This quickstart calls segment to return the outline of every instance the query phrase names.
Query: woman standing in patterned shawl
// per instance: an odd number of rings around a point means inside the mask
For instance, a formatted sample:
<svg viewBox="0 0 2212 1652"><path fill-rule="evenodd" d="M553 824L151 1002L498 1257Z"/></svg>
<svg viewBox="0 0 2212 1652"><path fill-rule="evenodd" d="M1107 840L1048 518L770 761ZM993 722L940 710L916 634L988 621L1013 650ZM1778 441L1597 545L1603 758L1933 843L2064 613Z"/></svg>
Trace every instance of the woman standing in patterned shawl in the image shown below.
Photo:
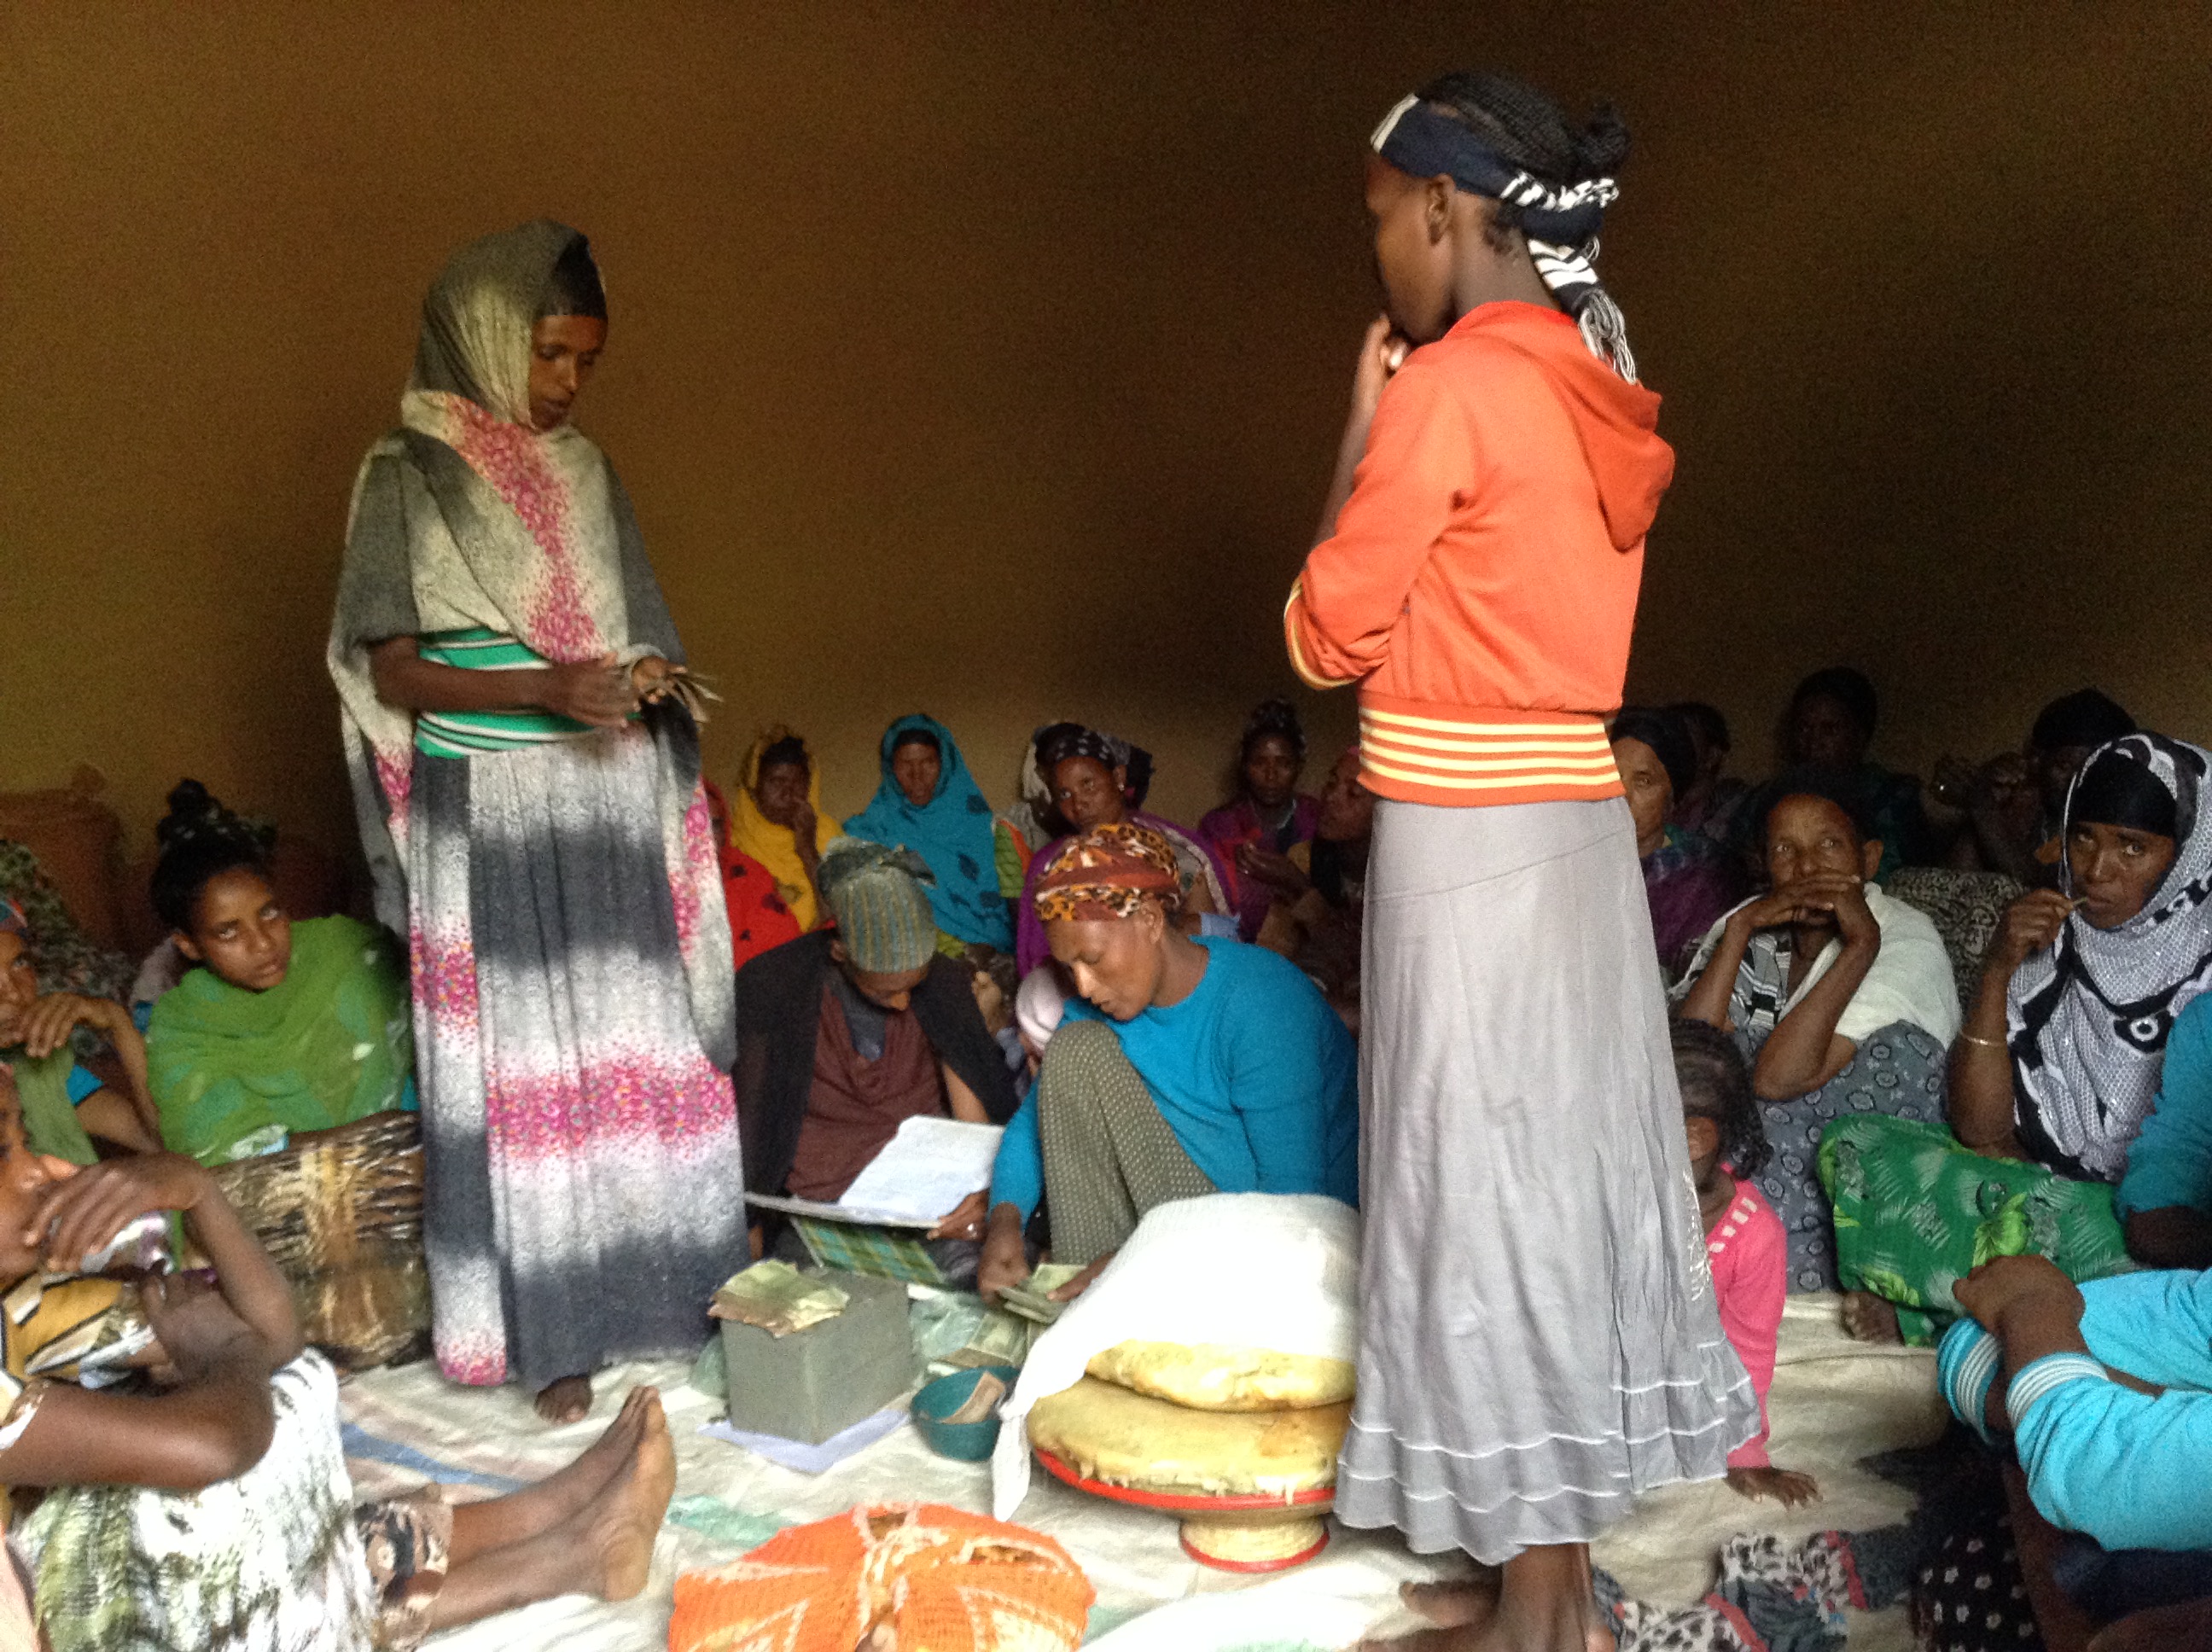
<svg viewBox="0 0 2212 1652"><path fill-rule="evenodd" d="M383 921L410 938L428 1181L427 1236L436 1351L447 1376L471 1384L526 1382L548 1421L574 1421L589 1409L591 1372L614 1359L693 1348L704 1333L703 1303L744 1252L738 1143L728 1069L734 1042L729 936L692 715L681 696L684 656L622 486L606 459L568 419L605 337L605 297L582 234L541 220L462 248L430 290L400 426L371 448L356 484L329 662L340 692L361 826Z"/></svg>

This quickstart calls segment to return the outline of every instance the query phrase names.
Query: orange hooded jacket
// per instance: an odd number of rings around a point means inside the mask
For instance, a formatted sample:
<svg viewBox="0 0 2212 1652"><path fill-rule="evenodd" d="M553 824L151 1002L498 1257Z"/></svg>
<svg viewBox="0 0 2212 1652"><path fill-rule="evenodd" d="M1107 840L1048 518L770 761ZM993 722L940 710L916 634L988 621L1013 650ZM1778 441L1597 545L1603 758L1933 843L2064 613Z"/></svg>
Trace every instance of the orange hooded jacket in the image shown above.
<svg viewBox="0 0 2212 1652"><path fill-rule="evenodd" d="M1622 793L1602 720L1620 705L1647 532L1674 469L1673 450L1655 433L1660 397L1622 379L1589 350L1570 317L1532 304L1501 301L1471 310L1442 338L1412 353L1382 392L1354 484L1330 538L1311 551L1285 610L1288 652L1301 677L1316 689L1360 683L1362 780L1385 799L1457 806L1608 798Z"/></svg>

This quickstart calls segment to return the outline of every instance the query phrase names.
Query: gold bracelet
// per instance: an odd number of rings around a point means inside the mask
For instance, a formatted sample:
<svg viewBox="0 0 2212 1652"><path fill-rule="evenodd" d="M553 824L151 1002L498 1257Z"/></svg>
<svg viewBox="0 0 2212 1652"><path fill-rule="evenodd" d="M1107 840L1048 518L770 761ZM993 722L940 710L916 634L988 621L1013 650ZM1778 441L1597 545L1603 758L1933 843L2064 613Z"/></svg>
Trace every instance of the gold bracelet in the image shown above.
<svg viewBox="0 0 2212 1652"><path fill-rule="evenodd" d="M1963 1030L1957 1036L1965 1042L1979 1046L1998 1049L2008 1048L2005 1040L1988 1038L1971 1034Z"/></svg>

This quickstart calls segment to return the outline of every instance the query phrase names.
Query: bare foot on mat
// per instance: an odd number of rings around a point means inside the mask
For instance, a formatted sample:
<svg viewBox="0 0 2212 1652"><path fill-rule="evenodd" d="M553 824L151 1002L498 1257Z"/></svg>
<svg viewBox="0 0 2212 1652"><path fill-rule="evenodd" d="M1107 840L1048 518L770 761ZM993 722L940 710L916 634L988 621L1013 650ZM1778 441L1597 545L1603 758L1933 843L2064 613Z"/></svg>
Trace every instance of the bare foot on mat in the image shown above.
<svg viewBox="0 0 2212 1652"><path fill-rule="evenodd" d="M1867 1291L1850 1291L1843 1296L1842 1317L1844 1331L1855 1339L1872 1344L1901 1345L1903 1339L1896 1307L1885 1299Z"/></svg>
<svg viewBox="0 0 2212 1652"><path fill-rule="evenodd" d="M554 1520L563 1519L586 1507L634 1458L639 1441L648 1433L667 1431L657 1390L647 1385L632 1388L617 1415L596 1442L567 1466L533 1488L545 1495Z"/></svg>
<svg viewBox="0 0 2212 1652"><path fill-rule="evenodd" d="M656 1401L648 1410L632 1459L577 1517L599 1575L592 1592L606 1600L625 1600L641 1592L647 1582L654 1545L675 1486L676 1469L672 1442Z"/></svg>
<svg viewBox="0 0 2212 1652"><path fill-rule="evenodd" d="M533 1403L538 1415L548 1423L558 1425L580 1422L588 1416L592 1400L592 1382L588 1374L559 1378L539 1391Z"/></svg>
<svg viewBox="0 0 2212 1652"><path fill-rule="evenodd" d="M1790 1509L1816 1501L1820 1495L1817 1481L1806 1473L1770 1467L1734 1467L1727 1471L1726 1484L1740 1496L1753 1500L1772 1499Z"/></svg>
<svg viewBox="0 0 2212 1652"><path fill-rule="evenodd" d="M1405 1606L1433 1625L1443 1628L1459 1628L1484 1622L1496 1609L1499 1583L1494 1574L1482 1578L1438 1582L1417 1582L1402 1584L1399 1594Z"/></svg>

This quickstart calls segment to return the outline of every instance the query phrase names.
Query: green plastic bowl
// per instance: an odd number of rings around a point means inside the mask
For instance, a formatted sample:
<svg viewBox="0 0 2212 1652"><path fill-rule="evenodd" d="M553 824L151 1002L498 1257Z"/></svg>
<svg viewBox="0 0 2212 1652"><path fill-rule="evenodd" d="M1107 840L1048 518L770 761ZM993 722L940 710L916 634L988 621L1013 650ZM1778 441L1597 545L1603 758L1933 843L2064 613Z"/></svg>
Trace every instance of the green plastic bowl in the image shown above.
<svg viewBox="0 0 2212 1652"><path fill-rule="evenodd" d="M1015 1368L995 1365L955 1371L927 1383L916 1394L910 1406L911 1418L927 1444L939 1455L959 1461L978 1462L988 1460L995 1447L1002 1424L995 1415L977 1422L954 1424L943 1420L967 1400L986 1371L999 1377L1011 1391L1019 1373Z"/></svg>

